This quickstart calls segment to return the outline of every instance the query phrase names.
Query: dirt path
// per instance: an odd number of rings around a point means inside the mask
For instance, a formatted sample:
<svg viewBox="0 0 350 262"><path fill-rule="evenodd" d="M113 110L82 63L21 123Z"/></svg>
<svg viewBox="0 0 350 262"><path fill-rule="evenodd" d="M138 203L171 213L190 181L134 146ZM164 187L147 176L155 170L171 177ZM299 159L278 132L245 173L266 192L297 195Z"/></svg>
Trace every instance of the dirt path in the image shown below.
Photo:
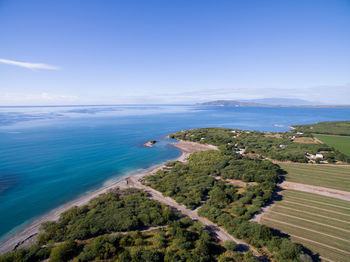
<svg viewBox="0 0 350 262"><path fill-rule="evenodd" d="M288 161L281 161L265 157L265 159L269 160L275 164L289 164L305 166L305 165L310 166L322 166L339 167L345 167L350 168L350 163L348 164L326 164L308 163L303 163Z"/></svg>
<svg viewBox="0 0 350 262"><path fill-rule="evenodd" d="M316 141L316 142L320 144L324 144L322 141L315 137L312 138Z"/></svg>
<svg viewBox="0 0 350 262"><path fill-rule="evenodd" d="M184 163L185 163L190 154L193 153L202 151L213 150L218 150L218 147L213 145L203 144L201 144L193 142L180 140L178 143L171 144L174 146L178 148L182 151L182 156L181 156L176 160Z"/></svg>
<svg viewBox="0 0 350 262"><path fill-rule="evenodd" d="M203 223L204 225L212 227L217 227L216 231L218 238L222 241L230 240L234 241L238 244L244 245L245 243L234 238L224 230L218 227L213 223L205 218L198 216L197 212L189 209L182 205L178 203L172 198L163 196L162 193L148 186L143 185L139 182L137 177L131 177L127 179L129 183L122 188L130 188L128 187L137 188L146 191L150 196L153 199L157 201L165 204L174 208L183 214L190 217L192 219L197 220Z"/></svg>
<svg viewBox="0 0 350 262"><path fill-rule="evenodd" d="M225 179L219 176L215 177L216 180L220 180L225 181L233 185L242 187L246 187L248 185L257 185L257 182L245 182L241 180L231 179Z"/></svg>
<svg viewBox="0 0 350 262"><path fill-rule="evenodd" d="M273 203L269 204L260 209L260 211L254 215L255 216L251 218L250 221L260 223L266 213L267 214L270 210L275 204L276 203Z"/></svg>
<svg viewBox="0 0 350 262"><path fill-rule="evenodd" d="M163 196L162 193L148 186L144 185L138 180L144 176L133 176L128 178L128 183L123 186L123 188L127 188L131 187L140 189L145 191L149 194L151 198L157 201L165 204L177 210L183 214L189 217L193 220L198 220L204 225L212 232L213 232L220 241L225 241L230 240L236 242L242 249L246 250L251 249L256 257L261 257L258 251L244 242L235 238L231 235L224 229L218 226L214 223L205 218L198 215L196 210L191 210L182 205L178 203L172 198Z"/></svg>
<svg viewBox="0 0 350 262"><path fill-rule="evenodd" d="M121 232L111 232L103 235L107 235L108 234L109 236L118 235L116 234L124 235L137 231L137 232L144 233L154 231L160 229L164 229L168 227L169 226L166 225L162 226L152 226L142 230L125 231ZM75 242L81 245L81 244L85 244L89 243L95 239L97 237L92 237L87 239L81 240L75 240ZM56 246L65 242L54 242L56 243L51 243L50 246ZM47 245L42 245L41 248L43 248L47 247Z"/></svg>
<svg viewBox="0 0 350 262"><path fill-rule="evenodd" d="M318 257L322 260L321 261L335 262L334 261L321 256Z"/></svg>
<svg viewBox="0 0 350 262"><path fill-rule="evenodd" d="M289 189L304 192L316 194L324 196L330 197L347 201L350 201L350 192L343 191L339 190L322 187L309 185L299 183L284 181L278 185L283 189Z"/></svg>

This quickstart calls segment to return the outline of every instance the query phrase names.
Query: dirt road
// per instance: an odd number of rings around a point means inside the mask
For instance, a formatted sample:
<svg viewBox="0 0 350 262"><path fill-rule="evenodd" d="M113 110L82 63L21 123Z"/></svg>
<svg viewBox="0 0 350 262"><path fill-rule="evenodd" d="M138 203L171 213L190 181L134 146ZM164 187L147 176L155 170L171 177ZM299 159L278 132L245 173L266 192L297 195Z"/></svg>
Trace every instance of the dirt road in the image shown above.
<svg viewBox="0 0 350 262"><path fill-rule="evenodd" d="M221 241L231 240L237 243L242 250L247 250L251 249L255 256L259 257L260 255L258 251L244 242L235 238L231 235L224 229L218 226L214 223L205 218L198 215L196 210L191 210L182 205L178 203L172 198L163 196L162 193L150 187L144 185L138 180L144 176L134 176L127 178L127 183L121 188L127 188L131 187L140 189L145 191L149 194L151 198L155 200L165 204L175 209L194 220L198 220L204 225L212 232L214 233L217 238Z"/></svg>
<svg viewBox="0 0 350 262"><path fill-rule="evenodd" d="M347 201L350 201L350 192L343 191L339 190L322 187L303 184L285 181L278 185L283 189L289 189L304 192L316 194L324 196L330 197Z"/></svg>

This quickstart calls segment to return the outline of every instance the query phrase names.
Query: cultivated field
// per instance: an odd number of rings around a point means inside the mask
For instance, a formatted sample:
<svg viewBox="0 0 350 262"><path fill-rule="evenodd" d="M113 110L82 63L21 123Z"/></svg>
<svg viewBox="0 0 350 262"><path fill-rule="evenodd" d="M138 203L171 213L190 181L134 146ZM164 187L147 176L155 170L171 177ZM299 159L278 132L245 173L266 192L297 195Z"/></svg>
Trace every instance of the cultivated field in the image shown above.
<svg viewBox="0 0 350 262"><path fill-rule="evenodd" d="M298 137L294 139L294 142L297 143L315 144L318 144L319 142L313 138L311 137Z"/></svg>
<svg viewBox="0 0 350 262"><path fill-rule="evenodd" d="M312 194L299 192L291 190L286 190L282 192L283 197L282 201L277 202L267 213L263 215L261 222L266 225L279 230L290 235L293 241L297 242L302 244L314 252L320 255L321 260L328 261L349 261L350 253L350 202Z"/></svg>
<svg viewBox="0 0 350 262"><path fill-rule="evenodd" d="M350 156L350 136L344 136L324 135L313 135L317 138L326 144L333 147L344 154L348 156Z"/></svg>
<svg viewBox="0 0 350 262"><path fill-rule="evenodd" d="M305 184L324 187L350 192L350 167L344 166L313 165L302 164L292 163L279 163L279 164L283 170L287 171L287 175L285 177L287 181Z"/></svg>

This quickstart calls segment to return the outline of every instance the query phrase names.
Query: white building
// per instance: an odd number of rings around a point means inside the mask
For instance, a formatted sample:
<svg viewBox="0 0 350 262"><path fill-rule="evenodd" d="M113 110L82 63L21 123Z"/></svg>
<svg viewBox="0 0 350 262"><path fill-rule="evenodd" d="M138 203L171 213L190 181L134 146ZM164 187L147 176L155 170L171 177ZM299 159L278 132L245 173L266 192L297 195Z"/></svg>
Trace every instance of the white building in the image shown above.
<svg viewBox="0 0 350 262"><path fill-rule="evenodd" d="M316 154L314 155L312 154L307 153L305 154L308 159L310 160L314 160L318 159L323 160L324 157L323 154Z"/></svg>

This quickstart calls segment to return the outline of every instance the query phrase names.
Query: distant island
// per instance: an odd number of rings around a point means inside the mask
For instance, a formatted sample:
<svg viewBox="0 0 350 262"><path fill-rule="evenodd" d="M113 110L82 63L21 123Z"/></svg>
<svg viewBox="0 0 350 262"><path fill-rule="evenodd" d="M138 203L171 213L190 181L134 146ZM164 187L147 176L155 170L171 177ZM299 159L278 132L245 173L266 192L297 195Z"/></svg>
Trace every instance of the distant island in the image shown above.
<svg viewBox="0 0 350 262"><path fill-rule="evenodd" d="M200 103L194 104L197 106L215 106L238 107L289 107L312 108L350 108L350 105L328 105L316 104L313 102L308 101L299 99L288 99L280 98L282 99L275 98L277 99L272 99L266 98L268 99L246 100L242 101L232 100L218 100Z"/></svg>

